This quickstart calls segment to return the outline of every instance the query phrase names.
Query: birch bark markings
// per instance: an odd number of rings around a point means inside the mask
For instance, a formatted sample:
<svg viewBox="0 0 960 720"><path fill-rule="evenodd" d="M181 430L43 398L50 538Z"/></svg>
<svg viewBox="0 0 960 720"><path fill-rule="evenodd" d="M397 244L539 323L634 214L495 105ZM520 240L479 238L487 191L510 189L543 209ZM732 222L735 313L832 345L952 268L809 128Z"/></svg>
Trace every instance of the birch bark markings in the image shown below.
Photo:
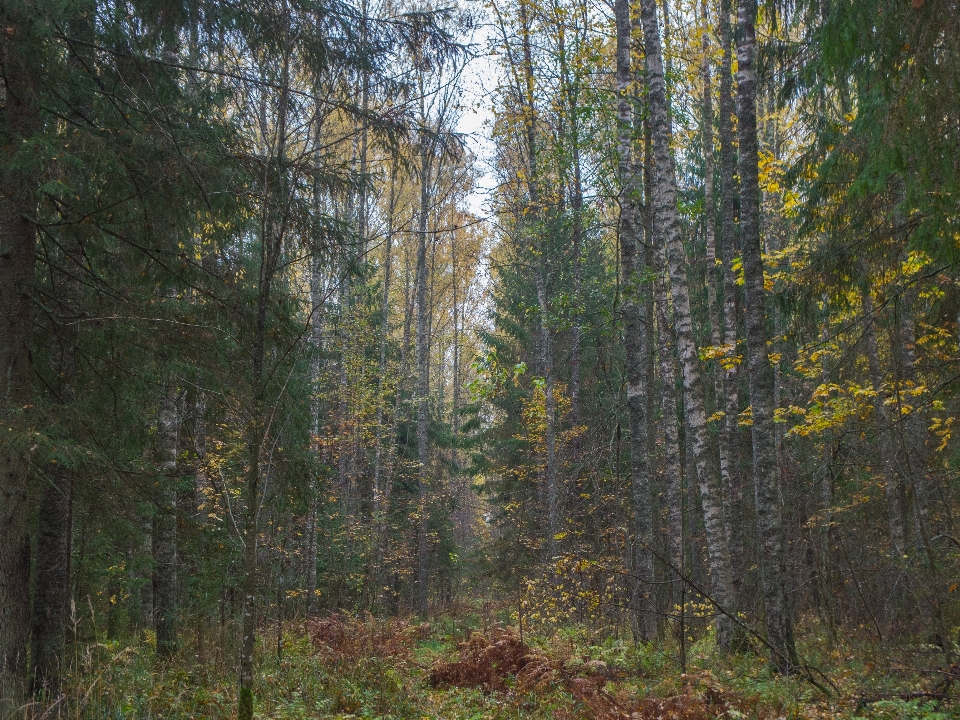
<svg viewBox="0 0 960 720"><path fill-rule="evenodd" d="M654 156L653 202L655 207L654 242L662 243L666 251L674 313L674 327L682 375L685 417L690 437L697 477L701 492L713 592L715 598L728 612L734 610L731 567L722 507L722 491L719 479L710 472L708 438L703 387L692 325L685 254L680 233L680 222L677 206L677 188L675 167L670 147L672 134L668 109L656 4L655 0L641 0L641 16L645 41L646 77ZM731 642L733 627L730 617L720 614L717 618L717 640L720 647L727 648Z"/></svg>
<svg viewBox="0 0 960 720"><path fill-rule="evenodd" d="M626 390L626 401L630 424L630 459L634 534L633 579L631 602L636 636L643 641L648 641L656 635L656 618L651 604L653 581L651 503L647 439L648 434L647 397L649 384L646 375L650 351L646 332L648 304L642 296L646 293L642 275L643 263L638 249L641 230L639 186L633 152L635 137L630 87L633 77L631 62L631 10L629 0L617 0L614 7L617 33L616 62L617 111L619 146L618 169L620 184L620 260L623 285L621 307L624 325Z"/></svg>
<svg viewBox="0 0 960 720"><path fill-rule="evenodd" d="M675 570L671 574L673 581L671 589L674 604L682 596L675 584L685 582L679 575L685 571L685 562L683 550L684 540L684 504L677 400L676 395L676 370L669 318L669 312L663 267L662 253L657 254L662 256L656 259L655 302L658 330L658 350L660 367L662 423L664 442L664 474L668 511L668 523L669 535L667 545L668 557Z"/></svg>
<svg viewBox="0 0 960 720"><path fill-rule="evenodd" d="M707 299L710 324L710 344L715 347L720 345L720 324L717 299L717 285L715 216L713 114L712 85L710 59L709 26L706 0L701 0L702 32L702 52L701 73L703 85L702 90L702 137L704 152L704 224L706 244L706 274L708 293Z"/></svg>
<svg viewBox="0 0 960 720"><path fill-rule="evenodd" d="M767 351L766 308L760 231L759 159L756 108L754 61L756 0L740 0L738 8L738 122L740 157L741 203L741 248L745 286L748 370L752 417L753 473L760 552L761 579L768 639L772 650L770 662L778 672L790 673L797 662L786 590L786 574L774 418L774 373Z"/></svg>
<svg viewBox="0 0 960 720"><path fill-rule="evenodd" d="M723 369L723 407L724 417L720 437L720 466L724 492L724 508L733 576L733 585L738 597L742 586L744 545L743 536L743 512L739 433L737 418L739 411L739 365L735 361L737 353L737 291L733 268L736 245L735 204L736 189L735 182L736 151L734 147L732 77L732 57L731 0L722 0L720 12L720 36L723 47L720 74L719 118L721 205L721 229L720 240L723 269L723 340L726 362Z"/></svg>

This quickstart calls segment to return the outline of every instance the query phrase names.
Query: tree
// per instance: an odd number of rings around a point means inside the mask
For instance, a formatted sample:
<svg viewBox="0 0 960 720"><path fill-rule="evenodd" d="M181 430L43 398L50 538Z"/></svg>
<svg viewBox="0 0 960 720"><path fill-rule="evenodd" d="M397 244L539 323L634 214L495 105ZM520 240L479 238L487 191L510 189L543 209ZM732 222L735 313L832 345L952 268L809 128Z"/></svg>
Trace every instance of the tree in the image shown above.
<svg viewBox="0 0 960 720"><path fill-rule="evenodd" d="M725 613L734 612L730 558L722 511L722 499L720 483L709 468L707 426L698 354L693 335L685 255L680 235L680 223L676 203L676 173L670 146L671 132L668 111L656 4L651 0L642 0L641 8L645 45L646 71L654 156L653 200L654 204L654 232L665 250L669 272L674 314L674 325L683 383L684 417L691 436L695 468L700 488L707 535L713 593ZM731 641L732 625L729 615L720 615L718 619L718 645L726 648Z"/></svg>
<svg viewBox="0 0 960 720"><path fill-rule="evenodd" d="M741 0L738 9L738 126L740 155L741 225L740 245L743 259L746 312L748 371L752 415L753 472L758 530L761 547L761 566L765 616L773 666L780 672L789 673L796 664L791 615L787 600L788 579L784 563L783 534L774 422L774 375L767 351L765 284L760 239L759 163L757 138L754 57L756 5L752 0Z"/></svg>

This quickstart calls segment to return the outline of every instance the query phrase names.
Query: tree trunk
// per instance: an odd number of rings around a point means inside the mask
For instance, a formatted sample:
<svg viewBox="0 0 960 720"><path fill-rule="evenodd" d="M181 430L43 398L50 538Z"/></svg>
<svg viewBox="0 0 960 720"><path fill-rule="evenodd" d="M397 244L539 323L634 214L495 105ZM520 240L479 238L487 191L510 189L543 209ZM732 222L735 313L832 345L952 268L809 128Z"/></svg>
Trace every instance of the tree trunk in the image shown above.
<svg viewBox="0 0 960 720"><path fill-rule="evenodd" d="M872 400L879 453L885 485L888 514L888 527L891 545L890 550L890 558L899 564L905 548L905 535L904 508L901 502L900 482L898 477L891 437L893 430L884 404L883 375L880 364L874 305L869 289L865 287L861 291L863 313L865 350L867 357L869 375L874 393Z"/></svg>
<svg viewBox="0 0 960 720"><path fill-rule="evenodd" d="M394 217L396 209L396 164L391 164L390 175L389 202L387 212L387 228L385 240L381 316L377 389L376 434L373 481L374 521L374 551L372 575L372 582L375 597L379 591L384 552L386 517L388 509L385 485L384 457L390 450L384 447L386 433L385 422L385 401L387 366L387 347L389 335L390 307L390 291L392 275L392 246L394 230Z"/></svg>
<svg viewBox="0 0 960 720"><path fill-rule="evenodd" d="M248 459L244 492L245 512L243 536L244 548L244 573L241 636L239 665L238 720L253 720L254 702L253 690L256 631L256 596L258 584L257 542L259 527L258 520L261 497L261 451L266 432L266 392L265 371L268 309L273 282L280 260L286 226L278 216L286 205L286 169L287 116L290 90L289 83L292 44L289 32L285 32L283 65L277 107L276 149L265 174L265 186L262 191L261 247L255 323L250 352L251 364L250 389L251 393L250 411L245 430ZM290 28L288 16L285 27Z"/></svg>
<svg viewBox="0 0 960 720"><path fill-rule="evenodd" d="M549 306L547 297L545 260L541 249L535 280L540 318L540 364L544 379L546 454L545 475L546 497L548 516L548 562L557 555L557 537L560 532L559 525L559 493L556 463L556 408L554 392L553 361L551 329L549 323Z"/></svg>
<svg viewBox="0 0 960 720"><path fill-rule="evenodd" d="M926 552L929 535L929 516L930 502L928 481L926 476L925 441L926 428L924 414L919 408L913 407L904 418L903 447L905 474L913 492L914 510L914 522L916 526L916 539L921 550ZM900 336L901 358L903 369L903 379L913 387L917 387L919 383L916 354L915 322L911 305L911 295L908 293L901 298L900 307L901 320L900 325ZM902 416L900 396L899 392L897 406Z"/></svg>
<svg viewBox="0 0 960 720"><path fill-rule="evenodd" d="M630 444L634 547L631 601L635 636L642 641L650 641L656 634L657 619L652 604L654 581L651 547L653 540L650 484L647 441L649 430L647 413L649 385L647 374L650 350L647 340L649 284L642 281L643 261L638 248L642 225L640 221L640 190L633 153L635 142L634 123L630 87L633 77L631 62L631 21L629 0L616 0L615 7L617 38L616 73L619 146L618 169L620 184L620 259L622 278L621 310L623 317L625 349L626 401L630 424Z"/></svg>
<svg viewBox="0 0 960 720"><path fill-rule="evenodd" d="M796 663L792 625L786 594L787 578L785 564L774 416L774 372L767 353L766 308L760 230L759 163L756 111L754 60L756 0L740 0L738 16L739 31L738 62L738 124L740 148L741 212L741 250L743 261L746 303L748 371L752 416L753 472L760 553L761 576L767 629L773 667L784 673L791 672Z"/></svg>
<svg viewBox="0 0 960 720"><path fill-rule="evenodd" d="M431 162L426 144L421 148L420 189L420 202L416 280L417 325L416 330L417 382L417 442L418 464L418 500L416 609L419 614L426 615L428 608L428 546L427 542L428 522L427 494L429 479L429 385L428 286L427 243Z"/></svg>
<svg viewBox="0 0 960 720"><path fill-rule="evenodd" d="M64 633L69 591L69 553L70 511L73 475L71 470L58 463L50 467L43 480L44 486L40 501L37 546L37 560L35 568L35 591L33 604L31 638L31 681L34 693L45 692L49 698L56 698L60 692L59 682L64 644Z"/></svg>
<svg viewBox="0 0 960 720"><path fill-rule="evenodd" d="M0 421L10 434L0 449L0 696L18 698L23 691L27 665L27 641L30 622L30 555L28 491L28 458L24 449L30 444L18 437L30 427L33 371L30 350L35 257L35 229L31 219L37 210L38 182L31 169L32 161L10 149L23 147L39 127L39 116L31 84L29 37L31 19L20 15L11 5L5 5L0 14L5 30L1 45L5 100L0 118L0 146L6 148L0 170Z"/></svg>
<svg viewBox="0 0 960 720"><path fill-rule="evenodd" d="M562 10L555 4L561 82L566 114L569 119L570 157L573 173L570 191L571 217L571 261L573 268L573 286L572 291L574 307L571 332L570 387L570 421L573 426L578 426L580 415L581 355L582 336L581 315L583 221L583 186L581 160L578 88L571 79L565 43L566 17ZM579 455L579 435L574 437L575 455Z"/></svg>
<svg viewBox="0 0 960 720"><path fill-rule="evenodd" d="M556 537L559 532L559 493L556 468L556 432L552 342L549 318L549 301L547 295L545 247L541 237L539 242L530 239L530 252L536 259L535 279L540 325L539 360L544 379L546 459L541 491L542 499L545 503L548 517L547 540L547 559L552 559L556 554ZM526 2L520 2L519 9L523 58L523 86L521 93L527 149L527 186L533 218L526 232L533 234L540 233L539 222L541 213L537 169L537 148L534 91L535 85L530 37L530 24Z"/></svg>
<svg viewBox="0 0 960 720"><path fill-rule="evenodd" d="M666 546L669 561L673 567L671 571L673 596L674 603L679 599L677 586L683 587L685 579L679 576L685 569L683 549L684 537L684 522L683 477L680 448L678 408L676 394L676 369L668 304L663 267L663 260L661 256L656 260L655 299L658 334L658 349L660 368L662 425L664 436L664 470L669 531Z"/></svg>
<svg viewBox="0 0 960 720"><path fill-rule="evenodd" d="M719 124L721 163L721 250L723 269L723 343L725 347L722 396L724 417L720 437L720 453L721 475L724 491L724 510L731 560L734 590L738 599L742 588L744 559L742 482L738 418L739 408L739 364L737 360L737 290L733 265L736 249L735 204L736 189L735 180L736 151L734 147L732 79L732 32L730 20L731 0L721 0L720 32L723 48L720 79Z"/></svg>
<svg viewBox="0 0 960 720"><path fill-rule="evenodd" d="M34 574L34 593L31 623L31 663L30 680L33 694L45 693L50 699L58 696L69 594L71 516L74 470L65 466L62 459L51 458L45 470L40 471L41 494L38 516L37 553ZM54 250L49 270L53 286L51 296L55 298L50 317L52 322L49 328L51 359L51 401L59 416L56 421L62 432L69 434L72 429L70 414L76 402L78 369L76 364L77 320L81 315L80 285L74 274L80 267L64 267L80 255L73 244L70 253Z"/></svg>
<svg viewBox="0 0 960 720"><path fill-rule="evenodd" d="M717 347L721 344L720 321L717 298L716 237L715 227L716 217L714 186L714 154L712 85L710 61L709 26L706 0L701 0L701 10L703 26L701 75L703 84L702 93L702 139L704 151L704 225L706 244L706 264L707 296L710 327L710 341L712 346ZM717 375L717 396L720 397L722 390L719 375Z"/></svg>
<svg viewBox="0 0 960 720"><path fill-rule="evenodd" d="M155 595L157 653L165 657L172 655L177 647L177 488L177 462L180 419L176 384L169 380L164 386L159 411L157 429L160 484L159 508L155 524L156 533L155 546L157 557Z"/></svg>
<svg viewBox="0 0 960 720"><path fill-rule="evenodd" d="M321 397L321 369L323 349L323 330L326 308L326 294L323 281L322 262L318 249L314 248L310 261L310 294L311 310L310 325L311 357L310 447L317 472L322 461L320 442L322 402ZM320 487L318 478L311 478L310 501L307 518L306 559L306 602L305 611L308 618L313 615L316 596L317 531Z"/></svg>
<svg viewBox="0 0 960 720"><path fill-rule="evenodd" d="M714 597L727 613L735 611L730 560L722 509L722 490L719 479L710 472L707 425L698 354L693 334L686 267L687 263L682 243L676 198L677 194L675 167L670 147L671 135L655 0L641 0L641 16L644 30L648 93L655 164L654 177L655 233L666 250L673 303L675 332L682 374L685 417L694 457L694 462L701 491ZM728 648L732 636L732 621L721 613L717 618L717 640L720 648Z"/></svg>

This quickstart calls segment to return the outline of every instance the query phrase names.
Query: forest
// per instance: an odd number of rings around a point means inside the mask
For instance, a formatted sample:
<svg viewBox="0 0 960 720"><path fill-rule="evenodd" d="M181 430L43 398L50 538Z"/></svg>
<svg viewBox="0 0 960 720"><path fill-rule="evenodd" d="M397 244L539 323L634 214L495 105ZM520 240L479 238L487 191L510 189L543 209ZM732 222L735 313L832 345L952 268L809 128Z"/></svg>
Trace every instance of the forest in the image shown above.
<svg viewBox="0 0 960 720"><path fill-rule="evenodd" d="M960 1L938 0L0 0L0 719L269 718L705 720L709 718L942 720L960 716L960 441L952 436L960 408Z"/></svg>

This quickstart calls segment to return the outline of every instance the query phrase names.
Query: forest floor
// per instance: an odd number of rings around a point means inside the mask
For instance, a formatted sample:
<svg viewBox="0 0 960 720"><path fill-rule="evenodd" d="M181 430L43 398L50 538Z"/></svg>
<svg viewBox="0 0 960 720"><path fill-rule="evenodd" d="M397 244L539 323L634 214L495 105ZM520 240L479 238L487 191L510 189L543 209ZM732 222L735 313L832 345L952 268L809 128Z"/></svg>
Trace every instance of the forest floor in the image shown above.
<svg viewBox="0 0 960 720"><path fill-rule="evenodd" d="M707 637L687 648L686 673L679 670L676 652L635 644L628 639L591 640L587 632L569 627L547 637L528 633L521 642L516 628L478 612L456 612L430 621L360 619L336 615L286 626L279 658L275 633L265 635L259 651L256 717L283 719L318 718L447 719L516 718L570 720L705 720L709 718L843 718L933 720L960 718L960 708L949 687L960 684L958 666L943 667L943 655L922 644L893 653L872 643L853 648L849 636L838 644L807 632L801 650L810 666L814 683L800 675L787 678L773 675L756 652L722 657L709 650L713 640ZM149 639L136 646L103 641L77 650L64 701L46 717L95 718L230 718L235 715L236 682L227 653L193 642L168 661L157 661Z"/></svg>

